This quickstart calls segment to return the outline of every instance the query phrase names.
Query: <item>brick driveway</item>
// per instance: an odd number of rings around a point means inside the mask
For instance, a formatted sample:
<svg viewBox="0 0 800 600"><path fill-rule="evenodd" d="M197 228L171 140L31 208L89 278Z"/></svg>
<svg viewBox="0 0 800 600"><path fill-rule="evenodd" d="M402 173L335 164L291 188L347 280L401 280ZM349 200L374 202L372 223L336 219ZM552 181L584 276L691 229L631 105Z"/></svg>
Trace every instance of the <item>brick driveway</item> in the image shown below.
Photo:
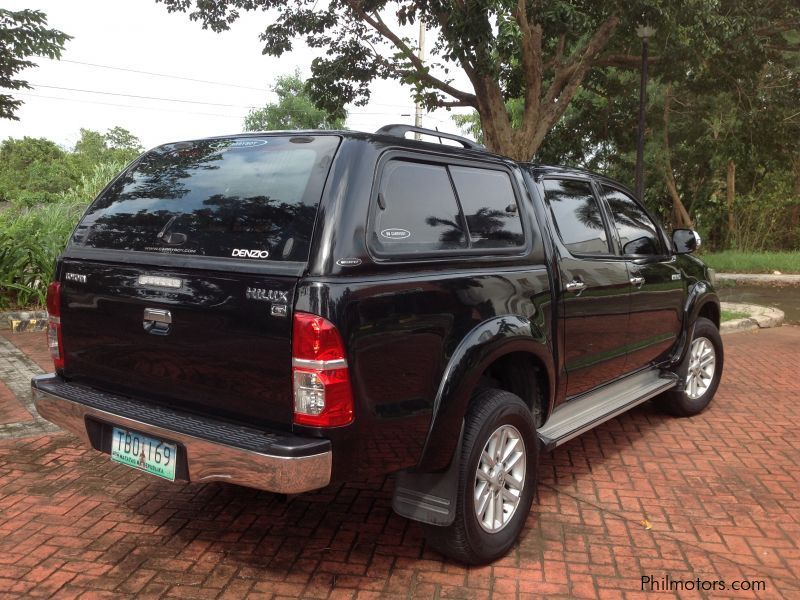
<svg viewBox="0 0 800 600"><path fill-rule="evenodd" d="M252 597L365 598L373 597L456 598L570 597L595 598L681 597L800 598L800 441L795 424L800 416L800 327L726 335L726 373L714 405L695 419L676 419L658 414L649 402L569 443L542 459L540 497L521 540L508 557L488 567L466 569L425 548L419 526L393 515L390 506L392 481L365 481L288 499L225 484L171 484L111 463L107 457L84 449L68 434L51 433L26 410L18 375L48 365L42 334L0 334L0 422L0 595L75 597ZM679 580L765 581L766 591L642 593L641 576Z"/></svg>

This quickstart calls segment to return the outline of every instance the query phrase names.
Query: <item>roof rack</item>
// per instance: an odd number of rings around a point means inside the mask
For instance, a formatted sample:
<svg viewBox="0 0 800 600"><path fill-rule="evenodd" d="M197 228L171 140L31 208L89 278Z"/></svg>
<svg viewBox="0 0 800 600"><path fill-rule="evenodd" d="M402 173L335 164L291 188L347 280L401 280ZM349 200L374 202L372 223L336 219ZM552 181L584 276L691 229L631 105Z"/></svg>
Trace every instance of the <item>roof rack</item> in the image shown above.
<svg viewBox="0 0 800 600"><path fill-rule="evenodd" d="M485 151L485 146L461 136L456 135L425 128L402 124L390 124L382 127L376 131L376 134L405 138L405 135L410 132L422 134L440 139L440 144L442 139L446 139L458 142L466 149Z"/></svg>

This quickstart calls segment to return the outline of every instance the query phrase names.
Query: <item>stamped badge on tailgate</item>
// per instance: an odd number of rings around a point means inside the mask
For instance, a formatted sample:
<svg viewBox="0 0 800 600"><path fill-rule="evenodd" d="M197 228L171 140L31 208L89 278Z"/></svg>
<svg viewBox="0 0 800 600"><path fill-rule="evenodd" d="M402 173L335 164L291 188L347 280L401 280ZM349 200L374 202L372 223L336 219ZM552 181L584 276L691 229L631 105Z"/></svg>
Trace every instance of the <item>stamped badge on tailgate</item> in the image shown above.
<svg viewBox="0 0 800 600"><path fill-rule="evenodd" d="M288 291L259 288L246 287L246 299L259 301L272 302L272 304L270 312L271 316L280 317L286 317L288 314Z"/></svg>

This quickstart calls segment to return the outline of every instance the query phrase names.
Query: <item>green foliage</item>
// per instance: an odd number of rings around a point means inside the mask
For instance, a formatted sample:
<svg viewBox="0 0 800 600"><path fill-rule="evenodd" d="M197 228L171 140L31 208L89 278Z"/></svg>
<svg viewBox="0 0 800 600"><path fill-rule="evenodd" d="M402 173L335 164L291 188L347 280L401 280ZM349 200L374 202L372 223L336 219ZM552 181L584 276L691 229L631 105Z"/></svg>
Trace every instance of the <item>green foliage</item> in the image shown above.
<svg viewBox="0 0 800 600"><path fill-rule="evenodd" d="M0 201L6 201L7 206L0 205L0 307L15 306L44 305L47 284L51 281L55 258L62 251L66 241L85 208L102 189L142 149L138 139L125 129L116 126L105 134L83 129L74 151L68 153L47 139L25 138L21 140L7 139L0 146Z"/></svg>
<svg viewBox="0 0 800 600"><path fill-rule="evenodd" d="M109 149L124 151L128 155L120 157L124 160L130 160L137 154L141 153L144 149L140 141L136 136L126 129L119 126L115 126L107 131L104 137L106 145ZM126 156L133 154L129 159Z"/></svg>
<svg viewBox="0 0 800 600"><path fill-rule="evenodd" d="M40 201L50 201L56 198L59 192L64 190L75 184L77 179L67 160L67 153L48 139L26 137L22 139L7 139L0 144L0 201L11 201L28 204Z"/></svg>
<svg viewBox="0 0 800 600"><path fill-rule="evenodd" d="M67 238L86 205L66 202L55 202L36 206L8 210L0 214L0 299L0 306L15 305L19 306L44 305L47 284L52 280L55 257L62 251Z"/></svg>
<svg viewBox="0 0 800 600"><path fill-rule="evenodd" d="M135 136L121 127L115 127L104 134L91 130L81 129L81 136L73 152L64 151L52 141L40 138L7 139L0 144L0 202L8 202L23 206L32 206L38 203L58 200L63 192L80 183L82 177L91 175L99 163L128 163L141 152L141 145Z"/></svg>
<svg viewBox="0 0 800 600"><path fill-rule="evenodd" d="M14 90L31 89L27 81L15 77L22 71L35 65L29 58L35 56L43 56L55 59L60 57L64 44L72 37L56 29L48 29L46 15L40 11L27 9L16 12L0 8L0 87ZM18 120L15 113L23 102L7 94L0 94L0 118Z"/></svg>
<svg viewBox="0 0 800 600"><path fill-rule="evenodd" d="M772 273L776 271L786 274L800 274L800 251L766 252L745 252L728 250L728 251L704 253L701 257L707 264L719 273Z"/></svg>
<svg viewBox="0 0 800 600"><path fill-rule="evenodd" d="M745 312L728 310L723 309L721 312L721 321L724 322L733 320L738 319L746 318L750 316L749 314Z"/></svg>
<svg viewBox="0 0 800 600"><path fill-rule="evenodd" d="M776 165L773 172L763 173L764 166L756 165L754 174L738 169L737 175L742 174L740 186L744 187L748 182L753 187L750 191L736 196L733 208L734 229L728 230L728 211L725 205L724 194L714 194L705 202L697 201L696 214L711 248L719 249L728 248L749 252L758 252L800 248L800 194L792 191L794 175L785 168Z"/></svg>
<svg viewBox="0 0 800 600"><path fill-rule="evenodd" d="M64 203L78 205L85 207L98 195L107 184L113 179L126 167L127 161L111 161L97 163L89 174L82 175L78 184L62 193L59 198L59 203Z"/></svg>
<svg viewBox="0 0 800 600"><path fill-rule="evenodd" d="M772 3L749 2L697 3L665 11L651 46L650 75L645 154L645 203L668 223L677 222L674 199L667 188L667 174L673 177L679 198L709 247L716 249L768 250L800 247L798 211L800 200L800 145L800 5L785 0ZM576 165L605 174L633 187L637 128L639 72L609 67L591 71L559 121L550 130L533 158L537 163ZM729 230L726 172L729 161L735 166L734 228ZM473 135L481 130L477 113L455 121ZM506 109L514 120L520 108L507 100Z"/></svg>
<svg viewBox="0 0 800 600"><path fill-rule="evenodd" d="M47 285L52 280L55 260L87 206L109 181L115 177L126 165L122 162L98 163L89 175L82 175L78 184L59 195L58 200L33 206L12 207L0 213L0 309L13 305L25 307L33 305L44 306Z"/></svg>
<svg viewBox="0 0 800 600"><path fill-rule="evenodd" d="M278 98L277 102L268 104L263 108L253 110L246 116L244 126L245 131L258 131L304 129L341 129L344 125L345 116L335 116L325 110L316 107L308 92L308 86L301 78L298 70L294 74L279 76L272 88Z"/></svg>
<svg viewBox="0 0 800 600"><path fill-rule="evenodd" d="M245 11L268 11L272 18L261 37L264 53L278 57L292 49L297 40L326 51L312 62L308 91L318 106L339 117L347 103L366 104L374 79L394 80L412 86L416 99L429 108L459 106L473 107L479 116L483 140L489 149L520 160L529 160L540 149L546 134L562 129L557 137L568 146L558 156L587 157L581 143L596 137L602 128L585 109L567 115L574 101L581 100L584 108L593 105L607 118L625 117L625 126L613 132L628 137L635 131L635 93L641 43L636 34L637 25L648 24L658 31L651 43L653 63L661 82L679 82L692 93L718 85L753 85L768 64L786 51L796 51L797 40L792 38L800 25L800 7L795 0L780 0L766 3L759 0L694 0L676 3L672 0L566 0L486 1L333 0L324 4L313 0L219 0L160 0L172 11L189 12L190 18L215 31L227 30ZM394 25L408 26L420 22L437 33L424 64L416 55L416 44ZM587 156L603 159L622 149L610 146L590 149ZM452 72L463 71L473 89L456 89ZM581 127L566 127L561 119L565 116ZM551 140L542 155L555 153ZM591 92L580 97L581 87ZM629 76L615 76L623 69ZM587 132L576 138L574 131Z"/></svg>
<svg viewBox="0 0 800 600"><path fill-rule="evenodd" d="M103 162L129 162L141 153L142 147L137 137L124 128L118 126L108 130L105 134L92 130L80 128L80 137L75 146L73 157L80 172L84 174L90 172L96 164Z"/></svg>

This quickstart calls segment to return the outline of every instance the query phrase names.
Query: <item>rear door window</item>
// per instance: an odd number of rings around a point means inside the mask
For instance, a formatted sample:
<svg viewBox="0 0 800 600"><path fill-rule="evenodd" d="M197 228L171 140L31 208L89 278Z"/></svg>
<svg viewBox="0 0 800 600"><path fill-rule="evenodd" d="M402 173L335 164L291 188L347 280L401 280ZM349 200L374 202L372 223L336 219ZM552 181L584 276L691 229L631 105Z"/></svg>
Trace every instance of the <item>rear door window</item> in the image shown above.
<svg viewBox="0 0 800 600"><path fill-rule="evenodd" d="M387 161L381 169L377 200L377 209L371 222L371 246L381 255L421 255L444 252L453 253L485 249L505 251L524 246L525 239L518 201L509 175L505 170L428 162L419 162L403 158L395 158Z"/></svg>
<svg viewBox="0 0 800 600"><path fill-rule="evenodd" d="M335 136L265 136L261 138L235 138L176 143L159 147L146 154L92 204L73 235L72 244L84 247L189 255L284 261L307 261L318 204L339 139Z"/></svg>
<svg viewBox="0 0 800 600"><path fill-rule="evenodd" d="M445 165L419 163L402 160L390 160L383 169L380 183L378 203L379 207L374 223L373 240L379 252L397 254L426 253L467 247L467 237L459 206Z"/></svg>
<svg viewBox="0 0 800 600"><path fill-rule="evenodd" d="M499 248L521 246L524 242L523 230L518 206L508 173L503 171L457 166L449 167L466 220L470 236L471 246L478 248Z"/></svg>
<svg viewBox="0 0 800 600"><path fill-rule="evenodd" d="M572 255L605 255L610 254L606 229L600 206L588 181L564 179L564 180L544 180L545 196L561 240Z"/></svg>

